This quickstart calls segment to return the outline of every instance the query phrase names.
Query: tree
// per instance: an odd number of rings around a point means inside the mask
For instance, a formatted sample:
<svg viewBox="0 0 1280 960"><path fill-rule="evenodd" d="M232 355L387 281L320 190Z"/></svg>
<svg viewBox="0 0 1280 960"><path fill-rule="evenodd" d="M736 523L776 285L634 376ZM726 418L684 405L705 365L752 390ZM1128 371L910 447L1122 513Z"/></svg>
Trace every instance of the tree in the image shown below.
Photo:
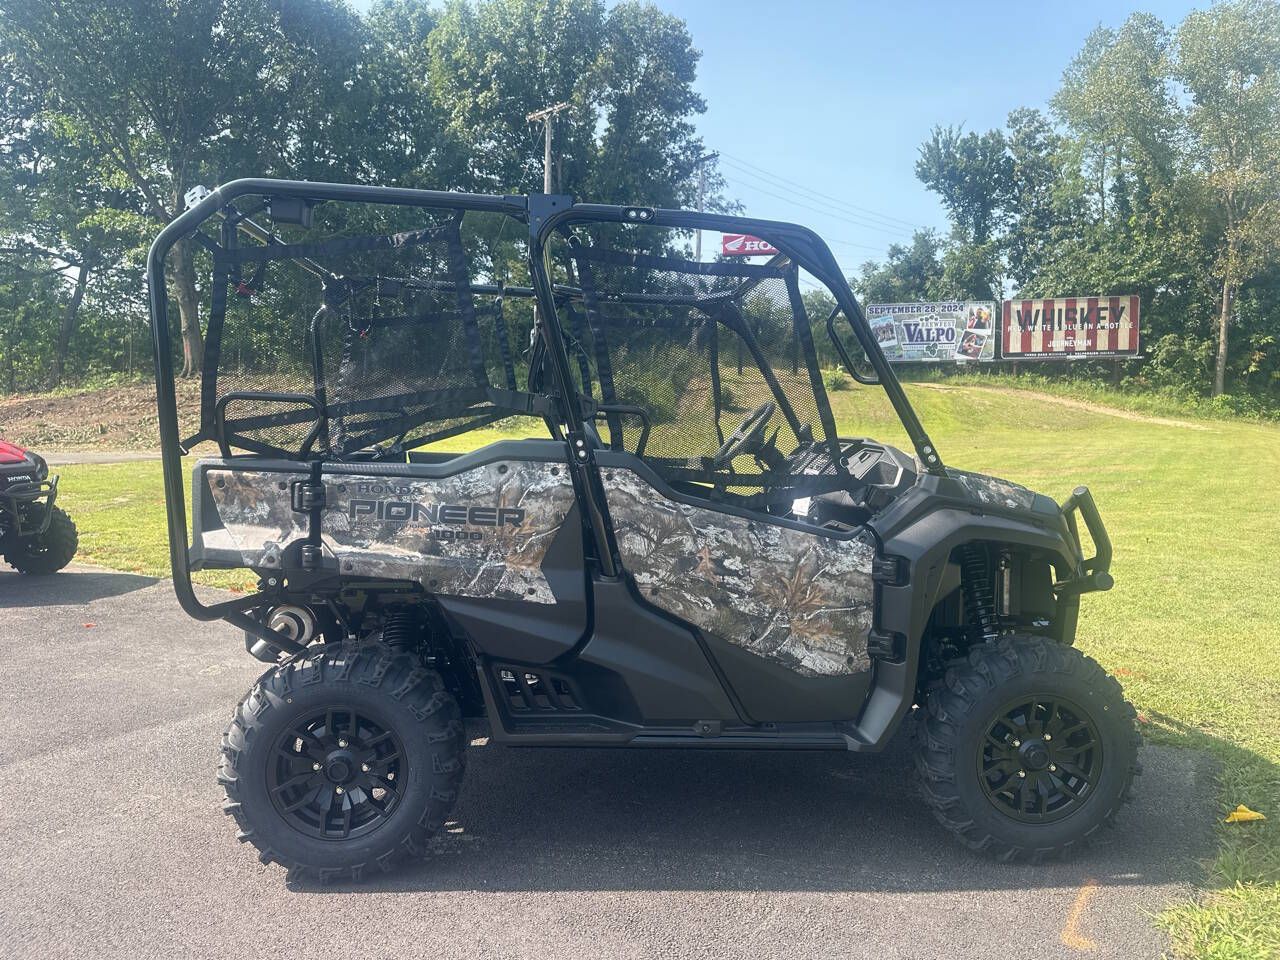
<svg viewBox="0 0 1280 960"><path fill-rule="evenodd" d="M434 107L444 119L456 180L450 184L469 190L504 193L539 192L542 184L541 128L527 124L526 115L554 103L566 102L571 106L554 118L555 190L600 201L679 206L693 201L695 162L704 149L691 120L706 107L694 88L698 56L684 22L646 3L624 0L606 13L602 0L450 0L427 41L429 81ZM712 167L709 177L714 193L720 182Z"/></svg>
<svg viewBox="0 0 1280 960"><path fill-rule="evenodd" d="M41 91L14 70L11 57L3 63L5 80L0 86L0 243L5 273L38 300L33 285L38 285L50 299L50 308L24 331L24 339L52 336L53 353L42 357L40 371L42 382L53 387L62 381L88 282L100 263L115 251L116 239L97 211L112 202L114 190L92 175L94 156L55 115L48 114ZM16 366L8 369L16 380Z"/></svg>
<svg viewBox="0 0 1280 960"><path fill-rule="evenodd" d="M894 244L889 247L886 262L882 264L872 261L863 264L860 278L855 282L856 292L865 303L893 303L933 299L942 278L942 243L933 230L917 230L913 235L911 245Z"/></svg>
<svg viewBox="0 0 1280 960"><path fill-rule="evenodd" d="M937 192L966 241L983 244L991 240L997 212L1008 198L1011 166L1003 133L994 129L980 135L972 132L965 135L959 127L935 127L929 139L921 146L916 168L917 177L927 186Z"/></svg>
<svg viewBox="0 0 1280 960"><path fill-rule="evenodd" d="M591 79L598 92L595 96L602 112L603 126L593 168L585 186L587 195L598 202L633 203L669 207L691 206L697 201L694 174L703 146L691 118L706 111L705 101L693 89L699 55L683 21L646 3L625 0L611 9L604 24L604 43Z"/></svg>
<svg viewBox="0 0 1280 960"><path fill-rule="evenodd" d="M1280 5L1274 0L1234 0L1188 16L1175 31L1148 14L1133 14L1118 28L1093 30L1067 69L1048 118L1036 110L1015 110L1004 130L978 135L938 126L922 147L916 173L944 200L953 224L952 236L940 256L941 276L933 288L948 296L999 289L1002 272L1023 296L1056 296L1087 291L1137 293L1142 299L1147 362L1128 368L1142 379L1221 394L1233 376L1242 389L1273 391L1280 382L1280 343L1275 323L1280 274Z"/></svg>
<svg viewBox="0 0 1280 960"><path fill-rule="evenodd" d="M602 47L604 8L601 0L481 0L477 3L449 0L427 42L428 79L435 108L441 112L456 160L451 186L481 192L506 193L540 192L542 183L541 130L524 121L527 114L556 103L569 102L571 107L556 116L554 145L561 164L552 181L568 193L584 180L593 156L597 112L590 80Z"/></svg>
<svg viewBox="0 0 1280 960"><path fill-rule="evenodd" d="M922 145L916 167L917 177L938 194L951 215L953 231L937 287L941 295L950 298L970 296L986 299L996 296L1001 287L1002 262L998 243L992 240L997 231L997 217L1011 204L1013 185L1013 165L1005 135L1000 130L963 134L959 128L936 126L929 139Z"/></svg>
<svg viewBox="0 0 1280 960"><path fill-rule="evenodd" d="M1053 109L1083 144L1087 179L1093 185L1094 213L1099 220L1107 217L1109 196L1119 217L1148 210L1153 192L1171 180L1176 159L1176 106L1167 71L1169 32L1162 22L1147 13L1133 14L1117 32L1100 27L1093 31L1065 73L1062 87L1052 100Z"/></svg>
<svg viewBox="0 0 1280 960"><path fill-rule="evenodd" d="M340 0L9 0L0 7L0 286L3 369L12 384L45 384L49 377L128 364L126 349L141 315L120 301L120 292L140 288L140 246L183 209L186 189L245 176L273 176L517 193L541 188L541 138L524 115L561 99L573 106L556 120L559 189L592 199L676 206L692 201L694 160L704 152L691 121L706 107L693 88L698 57L683 21L634 0L606 6L603 0L448 0L442 10L425 0L377 0L362 18ZM199 311L206 254L185 240L169 254L168 277L187 375L199 372L203 347ZM518 263L519 231L476 238L485 271L508 277ZM371 212L331 207L320 214L334 228L353 228ZM724 209L721 178L710 163L708 207Z"/></svg>
<svg viewBox="0 0 1280 960"><path fill-rule="evenodd" d="M1010 279L1020 288L1033 280L1039 267L1050 254L1057 233L1073 219L1063 215L1057 199L1061 189L1064 163L1062 138L1053 128L1048 119L1038 110L1019 108L1008 116L1006 140L1010 157L1007 230L1004 239Z"/></svg>
<svg viewBox="0 0 1280 960"><path fill-rule="evenodd" d="M297 120L299 106L315 102L318 81L342 83L338 64L355 61L337 55L333 45L359 41L358 19L336 0L274 3L269 0L110 0L92 4L68 0L9 0L0 10L0 39L21 72L46 88L51 104L96 149L106 175L127 186L141 211L155 223L166 223L183 210L185 191L196 183L224 179L239 168L261 173L294 150L306 151L309 142ZM203 348L199 319L193 244L185 239L176 244L169 265L179 311L186 376L199 371Z"/></svg>
<svg viewBox="0 0 1280 960"><path fill-rule="evenodd" d="M1280 6L1271 0L1237 0L1190 14L1177 31L1174 73L1185 87L1189 98L1184 113L1189 142L1189 175L1195 179L1195 193L1207 207L1216 271L1220 285L1217 351L1214 368L1213 394L1225 392L1231 321L1239 289L1274 261L1280 221Z"/></svg>
<svg viewBox="0 0 1280 960"><path fill-rule="evenodd" d="M378 0L364 18L369 36L362 73L367 94L357 108L363 115L335 125L338 131L345 130L360 161L348 175L361 181L419 188L439 188L461 183L459 171L464 165L445 132L445 118L433 99L426 64L428 41L436 25L436 11L423 0Z"/></svg>
<svg viewBox="0 0 1280 960"><path fill-rule="evenodd" d="M127 210L128 200L123 190L99 175L94 147L58 114L48 111L35 90L24 96L9 96L2 112L12 125L0 151L0 247L17 263L24 262L63 281L67 294L61 307L45 384L57 387L64 378L89 283L99 269L120 259L128 249L144 243L138 222ZM7 89L16 95L22 84L16 79Z"/></svg>

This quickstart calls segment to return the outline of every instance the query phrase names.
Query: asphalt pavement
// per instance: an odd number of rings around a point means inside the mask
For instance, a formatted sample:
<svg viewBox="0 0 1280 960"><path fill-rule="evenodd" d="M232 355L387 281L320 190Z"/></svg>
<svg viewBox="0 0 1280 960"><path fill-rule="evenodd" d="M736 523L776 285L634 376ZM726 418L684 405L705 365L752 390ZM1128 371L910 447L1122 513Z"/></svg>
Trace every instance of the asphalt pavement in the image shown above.
<svg viewBox="0 0 1280 960"><path fill-rule="evenodd" d="M107 450L89 449L85 450L57 451L41 454L50 466L61 466L77 464L108 464L160 460L160 453L156 451L132 450Z"/></svg>
<svg viewBox="0 0 1280 960"><path fill-rule="evenodd" d="M908 758L901 744L880 756L808 753L503 749L476 739L455 819L422 864L358 886L289 885L281 869L259 865L250 847L237 844L214 777L219 736L236 702L260 671L233 628L187 619L166 581L81 567L41 579L0 572L0 838L0 956L7 958L454 958L994 958L1157 958L1167 945L1150 918L1169 902L1192 894L1198 861L1212 854L1213 769L1204 755L1149 746L1136 795L1107 844L1070 863L1030 867L994 864L963 850L936 826L914 791Z"/></svg>

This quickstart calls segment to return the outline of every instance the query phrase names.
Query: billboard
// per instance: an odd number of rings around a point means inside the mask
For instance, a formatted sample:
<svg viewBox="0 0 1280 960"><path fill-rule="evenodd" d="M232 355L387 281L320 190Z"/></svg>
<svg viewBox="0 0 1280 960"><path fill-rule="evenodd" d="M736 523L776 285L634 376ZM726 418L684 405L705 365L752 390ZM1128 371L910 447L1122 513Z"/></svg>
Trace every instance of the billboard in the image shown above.
<svg viewBox="0 0 1280 960"><path fill-rule="evenodd" d="M994 360L997 334L994 325L996 313L994 302L953 301L929 303L872 304L866 308L866 315L874 335L887 358L893 362L961 362Z"/></svg>
<svg viewBox="0 0 1280 960"><path fill-rule="evenodd" d="M1140 345L1140 305L1138 296L1106 296L1004 301L1002 307L1002 354L1005 359L1049 359L1072 357L1137 356Z"/></svg>
<svg viewBox="0 0 1280 960"><path fill-rule="evenodd" d="M722 234L722 256L751 256L774 255L780 252L768 242L754 236L742 234Z"/></svg>

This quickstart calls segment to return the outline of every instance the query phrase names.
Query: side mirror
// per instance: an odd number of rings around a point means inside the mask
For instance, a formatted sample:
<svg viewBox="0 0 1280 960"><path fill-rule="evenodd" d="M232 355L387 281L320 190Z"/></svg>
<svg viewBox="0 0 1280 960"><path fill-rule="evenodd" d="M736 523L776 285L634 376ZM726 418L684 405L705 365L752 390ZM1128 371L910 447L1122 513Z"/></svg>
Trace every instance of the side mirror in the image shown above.
<svg viewBox="0 0 1280 960"><path fill-rule="evenodd" d="M850 362L846 363L847 370L853 378L858 382L865 385L878 385L880 381L874 367L860 346L856 346Z"/></svg>
<svg viewBox="0 0 1280 960"><path fill-rule="evenodd" d="M880 383L876 372L860 343L852 337L853 355L851 356L836 328L836 318L842 313L838 306L828 314L826 325L829 337L847 371L854 380L861 384L874 386Z"/></svg>

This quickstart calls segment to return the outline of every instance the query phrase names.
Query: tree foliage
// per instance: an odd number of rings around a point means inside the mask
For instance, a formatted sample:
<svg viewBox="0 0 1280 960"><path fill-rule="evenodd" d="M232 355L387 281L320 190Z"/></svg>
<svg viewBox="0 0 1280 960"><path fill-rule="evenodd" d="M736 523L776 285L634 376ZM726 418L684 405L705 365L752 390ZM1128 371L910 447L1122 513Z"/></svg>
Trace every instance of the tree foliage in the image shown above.
<svg viewBox="0 0 1280 960"><path fill-rule="evenodd" d="M362 16L339 0L9 0L0 7L0 386L8 390L51 386L66 379L130 369L146 323L141 271L146 243L182 209L187 189L251 175L510 193L541 190L542 131L525 120L528 113L561 100L572 105L556 119L557 188L597 200L679 205L691 199L694 160L703 152L692 119L706 108L693 89L698 57L683 21L634 0L607 6L600 0L448 0L440 7L423 0L379 0ZM198 370L202 350L195 251L179 244L169 279L179 311L186 372Z"/></svg>
<svg viewBox="0 0 1280 960"><path fill-rule="evenodd" d="M1004 129L976 133L940 125L922 145L916 174L942 200L954 227L946 242L891 249L885 262L866 265L860 281L866 297L893 291L895 299L1139 293L1143 302L1144 362L1127 365L1134 379L1204 392L1280 393L1280 23L1280 5L1273 0L1231 0L1194 13L1172 29L1150 14L1136 13L1117 29L1093 30L1065 72L1048 114L1027 107L1011 112Z"/></svg>
<svg viewBox="0 0 1280 960"><path fill-rule="evenodd" d="M340 0L6 0L0 7L0 388L12 391L140 368L147 335L141 270L146 244L181 208L188 187L262 175L511 193L541 189L542 133L525 115L556 102L570 104L555 120L557 190L601 201L689 207L695 200L697 163L704 150L693 123L706 107L694 86L699 56L684 22L639 0L378 0L362 15ZM921 232L862 270L858 292L873 301L1132 292L1143 298L1144 360L1125 364L1135 380L1207 392L1280 393L1280 0L1226 0L1170 25L1146 13L1089 34L1046 109L1015 109L1000 130L972 131L943 123L922 143L916 173L951 216L950 233ZM201 361L196 253L180 245L170 277L189 372ZM496 235L483 243L488 270L506 274L510 255ZM710 209L726 208L714 163L709 164Z"/></svg>

